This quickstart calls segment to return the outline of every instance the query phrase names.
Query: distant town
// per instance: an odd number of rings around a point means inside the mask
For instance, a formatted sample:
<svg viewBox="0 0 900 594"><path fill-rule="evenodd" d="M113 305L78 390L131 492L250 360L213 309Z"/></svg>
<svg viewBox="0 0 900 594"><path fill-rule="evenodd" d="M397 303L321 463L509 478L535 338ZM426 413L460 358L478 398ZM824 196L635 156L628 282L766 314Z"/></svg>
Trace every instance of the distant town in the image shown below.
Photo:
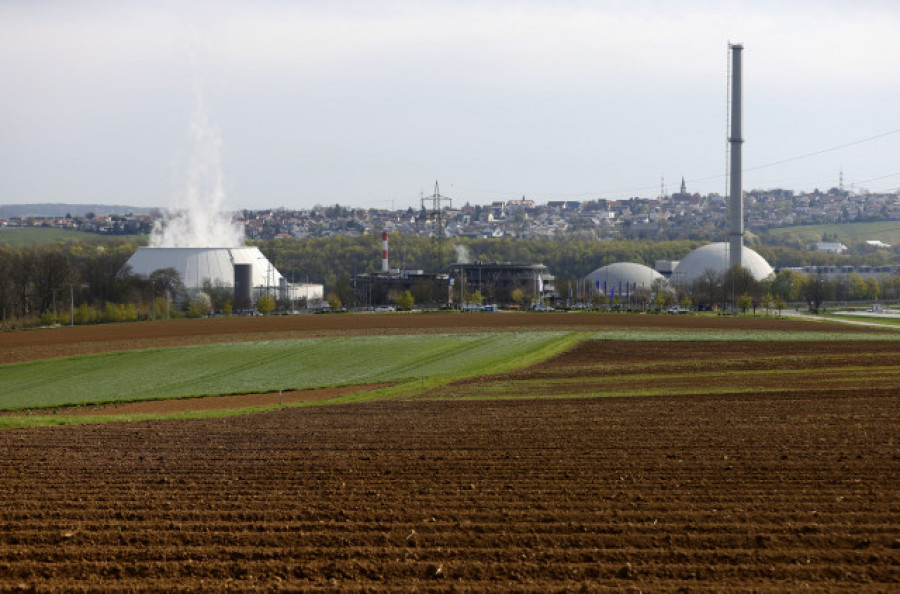
<svg viewBox="0 0 900 594"><path fill-rule="evenodd" d="M683 182L679 192L656 198L634 198L619 200L551 201L541 204L524 197L493 202L489 205L441 205L440 216L445 237L492 238L508 237L529 239L579 236L588 239L710 239L720 235L726 224L726 198L720 195L690 193ZM421 208L391 209L345 207L340 205L318 206L303 210L271 209L237 211L234 219L243 224L247 239L260 240L358 235L385 230L410 235L430 235L434 233L434 214L430 198L426 197ZM745 191L745 225L751 232L786 226L900 219L900 193L857 193L839 188L800 194L784 189ZM117 214L67 213L62 216L11 216L0 219L0 227L46 227L109 235L148 234L162 211L143 209L145 213L122 212Z"/></svg>

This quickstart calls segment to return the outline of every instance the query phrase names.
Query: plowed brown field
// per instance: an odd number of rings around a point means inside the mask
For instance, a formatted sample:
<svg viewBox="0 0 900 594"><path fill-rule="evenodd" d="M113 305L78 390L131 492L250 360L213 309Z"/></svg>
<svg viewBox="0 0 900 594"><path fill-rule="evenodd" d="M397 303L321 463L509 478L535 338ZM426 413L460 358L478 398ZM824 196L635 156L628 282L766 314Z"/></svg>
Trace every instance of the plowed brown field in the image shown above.
<svg viewBox="0 0 900 594"><path fill-rule="evenodd" d="M0 431L0 589L130 590L571 591L629 590L895 591L900 585L900 391L892 378L873 385L804 390L789 380L783 392L751 394L735 389L728 395L480 401L423 398L410 401L289 409L242 417ZM670 372L690 376L694 365L727 352L737 371L767 370L791 379L797 371L825 370L843 349L860 378L888 376L899 360L892 343L685 343L678 345L591 341L540 366L453 386L456 395L477 396L477 390L559 381L598 382L608 374L630 375L654 361Z"/></svg>

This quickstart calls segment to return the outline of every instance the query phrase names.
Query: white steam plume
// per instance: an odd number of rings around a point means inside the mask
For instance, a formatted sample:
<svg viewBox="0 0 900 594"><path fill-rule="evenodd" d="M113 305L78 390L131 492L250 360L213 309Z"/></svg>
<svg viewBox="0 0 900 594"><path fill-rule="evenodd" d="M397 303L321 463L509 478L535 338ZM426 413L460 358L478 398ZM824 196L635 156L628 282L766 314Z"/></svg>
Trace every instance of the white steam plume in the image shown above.
<svg viewBox="0 0 900 594"><path fill-rule="evenodd" d="M196 101L190 124L190 142L184 193L176 196L176 204L163 219L156 222L151 233L150 247L241 247L244 242L243 226L233 222L231 214L225 209L225 195L221 167L221 137L217 128L210 123L200 90L196 94Z"/></svg>
<svg viewBox="0 0 900 594"><path fill-rule="evenodd" d="M459 244L454 244L453 247L457 255L457 263L464 264L471 263L471 259L469 251L466 246Z"/></svg>

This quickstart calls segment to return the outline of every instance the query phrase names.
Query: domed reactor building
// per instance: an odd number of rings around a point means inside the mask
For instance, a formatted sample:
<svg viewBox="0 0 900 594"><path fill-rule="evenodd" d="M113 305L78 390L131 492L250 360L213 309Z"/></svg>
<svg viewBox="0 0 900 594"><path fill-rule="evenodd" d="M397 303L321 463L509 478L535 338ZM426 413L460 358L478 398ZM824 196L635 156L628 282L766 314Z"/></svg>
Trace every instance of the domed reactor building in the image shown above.
<svg viewBox="0 0 900 594"><path fill-rule="evenodd" d="M670 281L676 285L690 285L703 276L709 270L713 270L717 275L722 275L733 266L731 256L731 242L719 242L701 246L682 259L675 268ZM740 266L749 271L756 280L762 280L774 274L774 270L761 255L746 246L740 245L741 254L740 259Z"/></svg>
<svg viewBox="0 0 900 594"><path fill-rule="evenodd" d="M731 94L731 115L729 144L730 148L730 168L728 215L728 241L702 246L688 255L676 266L670 280L675 285L691 285L709 270L723 276L727 271L737 265L748 270L756 280L763 280L774 273L772 267L755 251L743 245L742 145L742 92L741 88L742 64L741 59L743 46L739 44L730 44L732 67Z"/></svg>
<svg viewBox="0 0 900 594"><path fill-rule="evenodd" d="M282 300L306 299L309 303L323 298L323 286L319 284L293 284L288 281L257 247L242 246L242 235L231 222L209 225L213 232L196 233L195 228L210 224L202 216L194 215L193 221L188 215L179 214L154 231L151 247L139 247L123 268L122 272L147 278L156 271L170 268L176 270L182 283L189 293L201 291L206 282L215 287L225 287L234 289L235 303L253 303L265 293ZM231 245L235 247L212 247L217 244Z"/></svg>
<svg viewBox="0 0 900 594"><path fill-rule="evenodd" d="M229 248L219 247L139 247L127 263L132 274L148 277L155 271L171 267L177 271L182 282L187 290L200 290L205 280L216 286L234 286L236 265L250 265L252 287L278 287L283 281L283 276L268 260L257 247L235 247Z"/></svg>
<svg viewBox="0 0 900 594"><path fill-rule="evenodd" d="M628 262L610 264L597 269L587 275L586 279L593 289L604 294L614 294L627 295L635 292L639 289L652 289L656 281L666 281L663 275L649 267L641 264Z"/></svg>

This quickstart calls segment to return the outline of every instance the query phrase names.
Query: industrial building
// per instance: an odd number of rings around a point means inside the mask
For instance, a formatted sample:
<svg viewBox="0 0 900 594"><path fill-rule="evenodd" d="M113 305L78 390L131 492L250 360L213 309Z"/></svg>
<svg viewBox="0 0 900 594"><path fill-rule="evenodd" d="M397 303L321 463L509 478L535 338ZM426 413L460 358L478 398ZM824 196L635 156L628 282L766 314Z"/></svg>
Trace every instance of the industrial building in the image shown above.
<svg viewBox="0 0 900 594"><path fill-rule="evenodd" d="M509 304L514 303L513 292L518 288L528 300L536 303L546 299L556 298L554 279L547 266L540 264L528 264L475 262L473 263L458 263L450 265L450 275L453 280L453 298L456 303L464 303L467 297L479 291L485 303Z"/></svg>
<svg viewBox="0 0 900 594"><path fill-rule="evenodd" d="M355 302L363 307L373 307L393 305L404 292L409 291L418 305L441 306L450 304L449 277L446 273L431 273L420 270L406 270L392 269L385 272L377 272L357 274L353 279L352 284Z"/></svg>
<svg viewBox="0 0 900 594"><path fill-rule="evenodd" d="M262 253L258 247L211 248L174 248L140 247L127 262L123 270L135 275L148 277L155 271L168 268L175 269L188 292L201 291L204 281L208 281L214 286L234 287L237 301L254 302L263 294L269 294L280 300L292 301L306 299L308 303L322 301L324 287L320 284L294 284L289 282Z"/></svg>

